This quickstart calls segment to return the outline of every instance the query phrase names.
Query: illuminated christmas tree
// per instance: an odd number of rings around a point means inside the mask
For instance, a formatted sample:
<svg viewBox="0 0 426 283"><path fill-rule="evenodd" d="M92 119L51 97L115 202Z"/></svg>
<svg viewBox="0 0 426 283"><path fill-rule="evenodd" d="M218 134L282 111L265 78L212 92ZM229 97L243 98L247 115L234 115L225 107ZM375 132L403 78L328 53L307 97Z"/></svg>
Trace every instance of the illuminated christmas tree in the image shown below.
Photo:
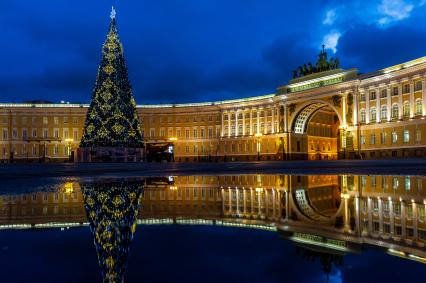
<svg viewBox="0 0 426 283"><path fill-rule="evenodd" d="M98 70L97 77L86 119L83 136L80 145L80 149L90 149L91 154L96 151L101 152L105 152L105 148L109 148L109 153L114 156L115 152L110 148L143 148L142 137L138 117L136 111L136 103L132 94L132 89L129 81L127 68L123 54L123 48L118 35L114 8L112 8L110 25L108 34L102 50L102 59Z"/></svg>
<svg viewBox="0 0 426 283"><path fill-rule="evenodd" d="M124 277L126 272L127 260L130 244L136 229L136 222L143 189L143 181L111 181L113 182L91 183L81 184L85 209L93 236L99 263L104 282L124 282Z"/></svg>

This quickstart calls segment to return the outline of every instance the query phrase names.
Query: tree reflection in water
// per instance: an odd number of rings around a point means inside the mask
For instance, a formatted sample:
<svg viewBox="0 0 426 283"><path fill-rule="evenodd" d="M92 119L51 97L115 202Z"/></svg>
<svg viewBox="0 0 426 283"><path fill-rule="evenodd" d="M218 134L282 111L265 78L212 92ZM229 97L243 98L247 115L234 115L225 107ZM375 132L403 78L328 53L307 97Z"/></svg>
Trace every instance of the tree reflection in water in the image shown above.
<svg viewBox="0 0 426 283"><path fill-rule="evenodd" d="M104 282L124 282L124 277L126 270L129 247L136 229L136 223L139 205L143 190L143 181L119 181L105 182L95 183L82 183L81 188L83 195L84 205L91 230L93 235L99 262Z"/></svg>
<svg viewBox="0 0 426 283"><path fill-rule="evenodd" d="M322 268L323 272L325 273L328 281L330 275L332 271L333 266L338 267L343 266L343 255L335 253L324 251L319 251L300 246L296 246L296 254L305 260L311 262L315 262L318 258Z"/></svg>

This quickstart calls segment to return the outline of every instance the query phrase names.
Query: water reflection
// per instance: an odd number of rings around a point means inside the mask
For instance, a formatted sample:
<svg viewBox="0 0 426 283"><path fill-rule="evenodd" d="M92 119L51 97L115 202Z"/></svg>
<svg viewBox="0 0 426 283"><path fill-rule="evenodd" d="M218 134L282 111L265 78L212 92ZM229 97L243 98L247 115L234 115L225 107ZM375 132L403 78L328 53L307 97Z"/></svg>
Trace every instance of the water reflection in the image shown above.
<svg viewBox="0 0 426 283"><path fill-rule="evenodd" d="M124 282L124 275L126 270L129 247L136 229L136 221L140 202L142 194L143 183L140 181L124 181L112 182L102 181L104 182L86 183L82 183L81 188L84 204L91 230L93 235L99 262L104 282Z"/></svg>
<svg viewBox="0 0 426 283"><path fill-rule="evenodd" d="M242 175L238 176L188 176L95 181L73 181L61 183L53 190L36 190L32 193L1 195L0 200L0 229L42 227L68 227L89 225L92 231L100 265L105 282L122 282L126 267L127 253L137 225L170 224L202 224L262 229L275 231L294 243L300 257L310 261L319 259L325 273L329 274L333 267L343 266L343 255L350 253L361 253L365 246L377 248L395 256L426 263L426 229L425 220L426 178L418 176L342 176L324 175L306 176L284 175Z"/></svg>

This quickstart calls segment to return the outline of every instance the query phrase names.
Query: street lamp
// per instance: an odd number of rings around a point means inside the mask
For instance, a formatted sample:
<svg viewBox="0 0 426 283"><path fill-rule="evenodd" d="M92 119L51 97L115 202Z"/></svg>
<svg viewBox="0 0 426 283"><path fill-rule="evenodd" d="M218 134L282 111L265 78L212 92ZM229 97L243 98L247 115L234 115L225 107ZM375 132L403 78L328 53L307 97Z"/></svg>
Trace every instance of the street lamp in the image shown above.
<svg viewBox="0 0 426 283"><path fill-rule="evenodd" d="M261 144L261 140L262 134L260 133L256 133L255 135L257 143L257 150L258 160L260 160L260 154Z"/></svg>
<svg viewBox="0 0 426 283"><path fill-rule="evenodd" d="M65 142L69 143L68 144L67 146L68 160L71 161L71 145L74 140L71 138L67 138L66 140L65 138Z"/></svg>

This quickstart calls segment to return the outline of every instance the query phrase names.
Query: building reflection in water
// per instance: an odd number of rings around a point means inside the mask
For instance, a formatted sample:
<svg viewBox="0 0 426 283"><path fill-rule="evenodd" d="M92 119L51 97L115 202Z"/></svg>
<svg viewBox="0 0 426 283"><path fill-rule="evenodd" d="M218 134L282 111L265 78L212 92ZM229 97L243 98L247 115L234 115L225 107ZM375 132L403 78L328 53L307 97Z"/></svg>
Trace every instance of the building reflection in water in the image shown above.
<svg viewBox="0 0 426 283"><path fill-rule="evenodd" d="M94 234L100 263L104 275L119 278L124 274L126 256L130 241L135 230L135 220L138 225L150 224L205 224L265 229L279 232L283 237L294 242L301 257L308 260L319 259L326 273L331 271L331 265L342 265L343 254L361 252L363 246L375 247L393 255L426 263L426 227L425 222L426 177L418 176L348 176L319 175L309 176L283 175L242 175L238 176L185 176L141 179L137 181L118 181L99 184L74 182L62 184L58 189L51 192L37 191L29 194L13 195L1 195L0 200L0 228L63 227L90 225Z"/></svg>

